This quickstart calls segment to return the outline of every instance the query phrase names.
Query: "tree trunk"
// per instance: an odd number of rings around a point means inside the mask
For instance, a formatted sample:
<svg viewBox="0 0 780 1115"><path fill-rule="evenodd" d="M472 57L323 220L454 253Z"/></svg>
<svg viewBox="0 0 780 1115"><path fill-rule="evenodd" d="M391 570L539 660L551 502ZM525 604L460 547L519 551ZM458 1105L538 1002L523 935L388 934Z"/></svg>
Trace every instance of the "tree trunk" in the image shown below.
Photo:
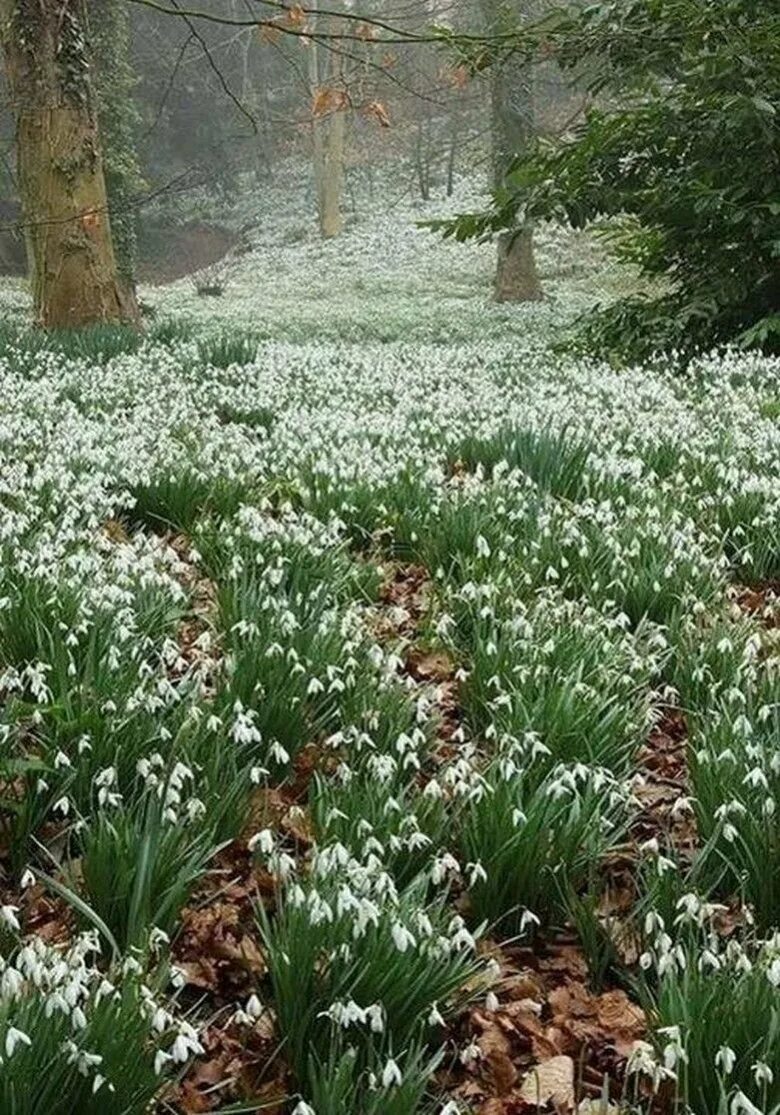
<svg viewBox="0 0 780 1115"><path fill-rule="evenodd" d="M345 112L341 106L335 106L320 116L315 115L312 121L314 168L320 230L323 238L331 238L339 235L344 226L342 203L344 184ZM319 47L314 39L309 46L309 82L313 99L324 84L320 70ZM338 93L343 78L340 55L333 53L330 73L328 79ZM309 9L316 13L316 0Z"/></svg>
<svg viewBox="0 0 780 1115"><path fill-rule="evenodd" d="M131 305L136 301L137 225L135 199L144 187L136 150L136 132L139 119L133 96L136 80L131 61L131 35L129 9L123 0L88 0L90 55L93 66L93 92L97 108L104 176L108 201L111 232L118 272L124 295Z"/></svg>
<svg viewBox="0 0 780 1115"><path fill-rule="evenodd" d="M533 72L530 68L510 59L493 65L491 76L491 107L493 184L499 190L505 183L507 174L515 157L522 153L534 136ZM497 301L508 302L536 301L544 297L535 262L532 227L526 226L499 237L497 267L493 296ZM492 0L483 0L489 23L495 27L509 8Z"/></svg>
<svg viewBox="0 0 780 1115"><path fill-rule="evenodd" d="M28 263L36 321L48 328L66 328L102 322L138 322L137 307L119 280L109 225L106 191L85 41L87 24L85 0L0 0L0 14L7 73L16 119L16 137L19 184L28 245Z"/></svg>
<svg viewBox="0 0 780 1115"><path fill-rule="evenodd" d="M450 129L450 136L447 163L446 184L446 196L449 198L453 196L455 187L455 172L457 145L459 136L458 119L458 114L452 110L452 115Z"/></svg>
<svg viewBox="0 0 780 1115"><path fill-rule="evenodd" d="M533 243L532 228L526 227L521 230L502 233L498 239L498 254L497 267L494 285L494 299L498 302L523 302L540 300L543 295L536 267Z"/></svg>
<svg viewBox="0 0 780 1115"><path fill-rule="evenodd" d="M339 235L344 227L342 208L344 181L345 112L341 109L331 113L325 123L326 127L321 174L320 226L323 237L331 238Z"/></svg>

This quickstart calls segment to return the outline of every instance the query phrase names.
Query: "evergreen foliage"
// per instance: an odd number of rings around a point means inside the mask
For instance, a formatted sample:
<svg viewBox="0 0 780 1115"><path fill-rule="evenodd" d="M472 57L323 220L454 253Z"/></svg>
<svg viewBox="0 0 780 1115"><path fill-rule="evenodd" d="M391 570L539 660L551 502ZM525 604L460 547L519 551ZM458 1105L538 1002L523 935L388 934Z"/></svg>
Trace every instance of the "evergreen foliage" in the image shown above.
<svg viewBox="0 0 780 1115"><path fill-rule="evenodd" d="M586 73L595 102L571 135L520 157L488 213L467 215L444 225L445 233L461 239L489 235L534 218L562 218L578 228L607 221L604 231L619 258L636 266L648 285L646 290L599 309L585 320L582 337L591 350L641 359L660 351L692 351L726 343L759 346L776 352L780 346L780 7L760 0L604 0L572 13L559 13L518 38L517 49L555 55L563 68L573 74Z"/></svg>

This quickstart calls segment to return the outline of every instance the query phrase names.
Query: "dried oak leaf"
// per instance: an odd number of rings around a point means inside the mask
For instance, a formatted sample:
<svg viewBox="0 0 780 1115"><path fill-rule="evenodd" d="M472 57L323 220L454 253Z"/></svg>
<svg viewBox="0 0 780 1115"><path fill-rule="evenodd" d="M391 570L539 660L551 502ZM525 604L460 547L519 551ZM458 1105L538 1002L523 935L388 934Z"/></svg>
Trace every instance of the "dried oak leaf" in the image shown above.
<svg viewBox="0 0 780 1115"><path fill-rule="evenodd" d="M635 1041L646 1033L646 1022L643 1010L629 999L625 992L620 989L602 994L597 1001L597 1017L600 1028L610 1037L618 1052L627 1057Z"/></svg>
<svg viewBox="0 0 780 1115"><path fill-rule="evenodd" d="M563 945L557 947L551 955L543 959L539 964L540 970L559 975L573 981L582 983L588 978L588 968L587 963L581 951L577 947L569 945Z"/></svg>
<svg viewBox="0 0 780 1115"><path fill-rule="evenodd" d="M177 961L176 968L183 973L185 980L188 985L215 992L219 986L219 978L216 966L206 957L193 961Z"/></svg>
<svg viewBox="0 0 780 1115"><path fill-rule="evenodd" d="M511 1053L512 1048L510 1039L498 1023L479 1015L475 1020L482 1030L477 1040L481 1053L480 1065L487 1070L493 1090L499 1095L503 1095L511 1091L517 1080L517 1070L512 1060Z"/></svg>
<svg viewBox="0 0 780 1115"><path fill-rule="evenodd" d="M531 1104L517 1094L506 1097L491 1097L482 1104L479 1109L479 1115L529 1115L538 1113L538 1104Z"/></svg>
<svg viewBox="0 0 780 1115"><path fill-rule="evenodd" d="M527 1075L520 1092L521 1099L538 1104L553 1102L566 1110L573 1110L575 1101L574 1086L574 1062L570 1056L556 1056L539 1064Z"/></svg>
<svg viewBox="0 0 780 1115"><path fill-rule="evenodd" d="M549 994L548 1001L555 1020L564 1023L574 1018L583 1019L596 1017L597 1005L593 996L582 983L572 982L553 989Z"/></svg>
<svg viewBox="0 0 780 1115"><path fill-rule="evenodd" d="M228 936L215 944L215 954L218 958L228 960L257 977L263 976L267 970L265 957L256 942L247 933L235 941Z"/></svg>
<svg viewBox="0 0 780 1115"><path fill-rule="evenodd" d="M406 659L406 668L415 679L425 682L446 682L452 678L455 668L453 661L446 653L439 651L430 651L426 652L413 647L409 652Z"/></svg>

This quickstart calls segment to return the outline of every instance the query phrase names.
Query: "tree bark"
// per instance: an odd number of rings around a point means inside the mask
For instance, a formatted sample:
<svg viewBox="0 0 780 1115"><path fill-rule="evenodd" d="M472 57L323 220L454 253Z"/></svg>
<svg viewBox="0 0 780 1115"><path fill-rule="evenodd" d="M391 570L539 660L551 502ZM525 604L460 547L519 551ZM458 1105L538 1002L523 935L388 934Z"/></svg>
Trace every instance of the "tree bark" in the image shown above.
<svg viewBox="0 0 780 1115"><path fill-rule="evenodd" d="M498 249L497 266L494 284L494 299L498 302L518 302L537 301L543 299L543 292L536 265L532 229L527 226L520 230L501 234L498 239Z"/></svg>
<svg viewBox="0 0 780 1115"><path fill-rule="evenodd" d="M92 65L92 90L95 100L101 143L101 152L108 203L112 242L120 281L124 295L131 305L136 303L137 225L135 198L144 187L136 150L136 132L139 121L138 111L133 98L136 80L131 61L131 34L129 10L123 0L87 0L87 11L90 21L90 58Z"/></svg>
<svg viewBox="0 0 780 1115"><path fill-rule="evenodd" d="M320 230L323 238L332 238L340 234L344 226L342 207L344 184L344 156L346 120L344 107L336 106L320 117L316 116L312 119L314 168ZM309 82L313 99L324 83L320 71L319 48L315 40L309 45ZM334 52L328 80L336 91L340 91L343 76L341 56ZM316 0L310 8L316 14Z"/></svg>
<svg viewBox="0 0 780 1115"><path fill-rule="evenodd" d="M0 0L0 14L7 75L16 119L16 142L19 182L28 248L28 265L36 320L46 328L69 328L101 322L138 322L137 306L119 280L111 236L106 191L86 47L86 0Z"/></svg>
<svg viewBox="0 0 780 1115"><path fill-rule="evenodd" d="M515 157L524 151L534 136L533 72L530 67L511 60L493 66L491 73L491 109L493 184L499 190L505 183L507 174ZM520 302L542 300L543 292L536 266L531 225L499 237L497 265L494 287L494 299L503 302ZM495 27L504 15L511 14L512 6L493 0L482 0L489 23Z"/></svg>
<svg viewBox="0 0 780 1115"><path fill-rule="evenodd" d="M323 238L331 238L339 235L344 227L342 207L344 184L345 111L338 110L331 113L324 123L326 129L322 149L322 164L320 174L320 227Z"/></svg>

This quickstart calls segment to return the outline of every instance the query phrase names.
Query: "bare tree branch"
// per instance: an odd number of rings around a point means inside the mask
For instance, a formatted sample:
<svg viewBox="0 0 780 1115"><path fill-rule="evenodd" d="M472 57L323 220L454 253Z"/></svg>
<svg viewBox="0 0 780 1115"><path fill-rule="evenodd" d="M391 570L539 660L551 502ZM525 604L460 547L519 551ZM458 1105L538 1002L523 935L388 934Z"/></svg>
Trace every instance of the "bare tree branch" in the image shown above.
<svg viewBox="0 0 780 1115"><path fill-rule="evenodd" d="M180 7L179 0L169 0L174 6L176 12L185 22L192 36L198 41L211 68L218 80L224 92L239 110L250 121L255 135L260 134L256 119L233 92L219 67L213 57L207 43L195 25L190 15Z"/></svg>

